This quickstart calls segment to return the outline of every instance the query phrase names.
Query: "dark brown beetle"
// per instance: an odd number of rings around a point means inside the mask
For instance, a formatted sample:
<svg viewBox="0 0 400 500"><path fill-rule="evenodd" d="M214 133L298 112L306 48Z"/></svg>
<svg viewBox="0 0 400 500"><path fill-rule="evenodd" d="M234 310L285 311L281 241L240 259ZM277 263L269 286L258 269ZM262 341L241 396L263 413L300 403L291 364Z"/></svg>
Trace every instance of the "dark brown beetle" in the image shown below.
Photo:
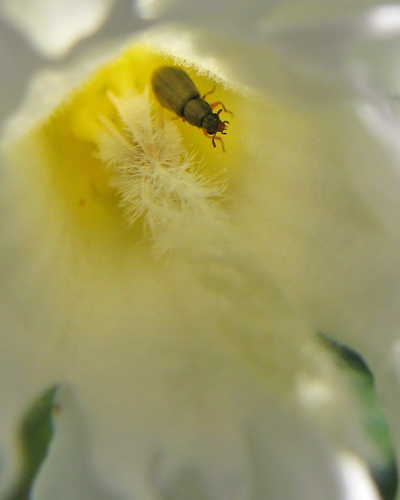
<svg viewBox="0 0 400 500"><path fill-rule="evenodd" d="M192 125L203 129L205 135L211 138L213 146L216 147L215 139L221 140L223 150L225 151L222 139L215 136L219 132L225 136L226 125L230 122L220 120L219 116L222 111L222 108L216 113L213 112L213 108L220 104L224 111L229 112L221 102L217 102L210 105L203 98L214 91L209 92L201 97L199 91L185 71L177 67L171 66L163 66L155 70L152 77L152 85L154 93L161 104L166 108L174 112Z"/></svg>

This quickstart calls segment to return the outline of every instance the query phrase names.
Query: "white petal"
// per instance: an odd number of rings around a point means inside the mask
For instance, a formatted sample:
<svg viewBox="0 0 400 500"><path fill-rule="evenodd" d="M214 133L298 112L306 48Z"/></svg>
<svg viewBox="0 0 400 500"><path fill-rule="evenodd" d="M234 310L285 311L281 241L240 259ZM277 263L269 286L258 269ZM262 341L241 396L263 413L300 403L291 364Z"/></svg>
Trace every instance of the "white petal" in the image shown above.
<svg viewBox="0 0 400 500"><path fill-rule="evenodd" d="M243 238L222 252L223 259L184 260L180 254L165 262L152 262L143 248L128 249L75 230L47 189L47 180L34 171L32 184L21 178L3 196L8 221L9 253L3 270L5 290L11 290L21 316L3 325L13 342L4 342L5 393L13 395L11 382L6 379L8 371L26 373L25 357L34 376L22 381L23 390L15 396L17 408L42 385L65 380L77 393L79 410L90 435L89 460L105 483L127 497L157 498L154 489L176 497L187 488L186 464L194 466L196 479L204 476L213 497L242 498L253 487L257 498L340 498L334 461L335 446L352 444L346 433L352 426L344 410L337 428L327 419L326 434L320 428L310 429L298 406L290 406L298 370L331 381L330 375L316 365L321 353L317 348L309 358L302 352L317 328L353 339L361 339L366 327L380 328L385 317L376 298L382 298L381 288L397 262L397 242L387 230L388 203L376 214L375 205L387 191L395 161L382 145L372 144L361 122L345 109L311 109L307 115L290 116L297 124L296 134L288 134L288 120L269 113L269 106L260 104L255 121L251 100L238 110L245 167L238 176L230 209ZM370 205L367 189L357 190L361 167L375 174L377 162L385 173L384 189L375 191ZM69 427L60 427L60 445L53 446L56 464L69 451L62 444ZM266 76L261 64L246 75L249 82L263 82ZM268 130L280 147L276 153L258 132ZM383 301L391 313L397 298L384 289ZM288 295L305 312L308 324L292 309ZM53 491L47 473L38 487ZM30 330L29 343L20 323L25 317ZM233 476L238 478L238 488L232 491L226 488ZM288 482L282 471L295 471L294 482ZM333 391L343 403L339 384L332 383ZM371 290L380 285L376 295L370 298ZM367 188L375 187L368 175ZM243 429L252 429L250 438Z"/></svg>
<svg viewBox="0 0 400 500"><path fill-rule="evenodd" d="M100 27L107 17L115 0L2 0L0 7L0 13L29 39L36 49L48 57L56 58L66 54L77 42L93 33Z"/></svg>
<svg viewBox="0 0 400 500"><path fill-rule="evenodd" d="M345 500L380 500L381 498L375 486L365 465L355 456L347 453L342 455L341 460L342 471L346 492Z"/></svg>
<svg viewBox="0 0 400 500"><path fill-rule="evenodd" d="M323 498L335 500L341 497L333 458L337 447L357 446L350 406L342 393L341 382L331 370L329 362L311 340L314 334L292 309L266 269L254 257L252 249L238 245L225 249L223 259L206 255L201 261L188 261L179 254L164 261L152 261L142 246L113 244L112 239L93 234L89 235L68 223L68 219L46 188L46 178L33 168L34 184L20 178L2 197L10 215L2 281L12 300L16 317L3 324L2 385L8 406L19 409L39 389L60 381L73 386L88 437L88 464L94 475L82 484L75 468L69 469L67 489L78 487L83 497L92 483L101 484L127 498L151 498L150 493L167 495L187 489L186 470L194 468L196 478L209 489L211 498L241 500L252 493L256 498L285 499L296 493L298 499ZM310 425L293 393L299 371L326 381L333 396L322 402L324 409L318 411L320 425ZM55 446L37 491L54 492L51 477L58 478L50 462L54 459L56 469L68 460L70 449L63 445L66 438L74 449L74 441L62 435L70 428L67 424ZM9 373L21 374L17 391ZM24 320L29 328L26 332L20 326ZM236 477L235 489L227 488ZM286 481L292 470L294 481Z"/></svg>
<svg viewBox="0 0 400 500"><path fill-rule="evenodd" d="M397 68L397 42L400 32L400 10L397 5L387 6L381 2L321 2L317 4L308 1L284 2L260 2L255 0L244 9L240 1L229 3L229 8L224 1L213 2L155 1L143 0L137 3L139 12L145 17L154 17L158 20L179 23L179 29L190 33L181 35L188 42L214 67L230 70L226 75L233 81L278 91L286 100L291 100L294 94L293 104L298 105L299 99L306 99L310 102L343 97L343 91L353 93L355 89L360 92L365 81L373 85L374 67L378 64L385 73L384 78L398 83L399 79ZM249 53L257 54L257 66L255 69L252 57L248 57Z"/></svg>
<svg viewBox="0 0 400 500"><path fill-rule="evenodd" d="M24 42L21 38L4 20L0 18L0 85L2 90L0 94L0 123L9 114L17 108L27 90L30 75L43 64L41 57Z"/></svg>
<svg viewBox="0 0 400 500"><path fill-rule="evenodd" d="M293 407L289 407L276 396L264 394L261 400L254 402L253 411L246 416L251 398L243 397L242 402L246 407L236 406L228 418L224 417L224 403L213 398L199 399L193 413L186 414L188 405L175 406L171 401L172 415L165 414L165 402L157 425L144 422L138 427L130 420L121 421L115 413L111 421L101 423L103 429L100 435L98 426L104 418L104 405L99 412L92 406L88 419L82 418L82 408L93 404L85 401L70 387L63 390L59 397L60 413L57 418L56 435L35 489L35 498L49 500L59 491L57 498L98 499L109 498L107 491L113 493L112 497L142 500L170 499L179 500L194 496L202 500L215 499L227 500L262 499L278 500L295 497L300 500L324 498L336 500L342 496L341 472L324 441ZM130 405L130 414L133 421L141 409L140 400L134 400L139 410L134 410L135 404ZM113 423L117 417L123 427L120 434ZM242 423L237 429L232 424L238 417ZM230 398L220 394L225 402ZM169 421L170 416L174 419L174 423ZM214 411L219 407L222 413ZM254 395L254 388L249 388Z"/></svg>

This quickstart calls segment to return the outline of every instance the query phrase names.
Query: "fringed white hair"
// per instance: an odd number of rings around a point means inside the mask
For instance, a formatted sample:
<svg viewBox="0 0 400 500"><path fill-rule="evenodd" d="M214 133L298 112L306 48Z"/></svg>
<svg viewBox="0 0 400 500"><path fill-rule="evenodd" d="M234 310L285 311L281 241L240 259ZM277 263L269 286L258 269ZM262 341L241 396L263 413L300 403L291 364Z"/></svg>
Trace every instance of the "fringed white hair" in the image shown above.
<svg viewBox="0 0 400 500"><path fill-rule="evenodd" d="M118 191L121 201L120 205L130 225L142 217L145 227L163 252L182 243L182 231L191 238L207 225L207 232L225 219L218 202L224 189L224 184L213 179L203 173L199 165L183 146L176 125L168 121L157 120L152 111L148 91L143 94L133 94L125 98L117 98L109 93L109 99L115 107L123 124L123 130L107 119L100 118L106 130L98 139L99 158L114 172L110 184Z"/></svg>

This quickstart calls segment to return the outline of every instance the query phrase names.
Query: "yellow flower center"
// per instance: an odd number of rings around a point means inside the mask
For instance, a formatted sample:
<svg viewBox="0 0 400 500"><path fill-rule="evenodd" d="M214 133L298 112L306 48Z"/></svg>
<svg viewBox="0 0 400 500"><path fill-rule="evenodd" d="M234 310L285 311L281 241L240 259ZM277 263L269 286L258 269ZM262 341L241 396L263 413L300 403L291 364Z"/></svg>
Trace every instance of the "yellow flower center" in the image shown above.
<svg viewBox="0 0 400 500"><path fill-rule="evenodd" d="M55 198L66 205L67 212L74 215L81 223L96 230L100 228L138 236L143 233L143 213L138 216L130 226L121 207L121 200L127 194L116 189L116 171L108 164L110 159L100 154L103 138L112 128L134 147L138 145L121 116L121 109L133 98L141 96L149 101L149 117L152 121L155 136L169 121L179 131L181 146L181 156L190 160L186 172L191 170L190 164L194 165L195 177L200 181L210 179L222 183L227 180L227 173L238 168L237 156L239 129L236 118L223 111L220 119L230 121L229 133L223 136L226 153L218 140L214 149L210 138L205 137L200 129L189 124L161 105L151 89L151 78L155 69L164 65L176 65L177 61L154 52L143 44L128 50L119 57L103 67L68 96L62 104L58 106L46 122L35 128L25 140L25 147L30 141L33 148L46 164L41 166L46 170L44 176L51 185ZM221 83L217 82L215 92L206 98L208 102L221 101L235 113L240 107L238 103L240 99L234 92L226 90ZM198 75L194 69L183 67L202 95L215 87L212 78ZM32 169L38 169L38 164L32 165Z"/></svg>

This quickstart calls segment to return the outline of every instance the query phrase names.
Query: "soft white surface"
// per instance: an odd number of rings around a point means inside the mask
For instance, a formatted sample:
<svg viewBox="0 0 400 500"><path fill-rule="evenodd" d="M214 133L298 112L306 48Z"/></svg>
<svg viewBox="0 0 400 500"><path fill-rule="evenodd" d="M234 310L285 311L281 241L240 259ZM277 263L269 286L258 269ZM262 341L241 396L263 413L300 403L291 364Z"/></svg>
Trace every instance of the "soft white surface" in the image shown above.
<svg viewBox="0 0 400 500"><path fill-rule="evenodd" d="M381 497L375 485L372 480L368 470L365 465L355 456L348 453L341 456L340 463L345 491L345 500L380 500Z"/></svg>
<svg viewBox="0 0 400 500"><path fill-rule="evenodd" d="M28 38L35 48L47 57L56 58L64 55L79 41L95 32L105 20L115 0L1 0L0 5L0 15L2 15Z"/></svg>
<svg viewBox="0 0 400 500"><path fill-rule="evenodd" d="M292 124L268 113L268 108L250 102L239 111L242 127L243 159L229 213L240 233L240 241L220 254L199 262L176 255L166 265L154 264L138 250L123 256L94 240L81 242L48 191L45 177L14 178L5 188L1 201L3 231L1 360L0 364L1 442L5 457L15 457L15 424L31 401L54 382L66 383L69 390L59 397L66 411L59 416L59 433L36 489L40 500L54 499L55 484L65 483L65 490L79 498L102 498L93 482L128 499L187 499L193 484L204 499L309 500L340 499L340 475L334 463L337 447L362 447L341 380L310 338L319 329L356 347L371 363L396 437L399 419L398 360L388 363L399 329L399 191L398 152L394 139L400 128L369 79L375 61L357 57L357 43L387 32L387 24L370 20L374 10L328 20L306 23L290 23L280 13L281 29L273 33L268 25L269 4L231 2L228 17L226 3L170 2L169 18L186 23L187 29L158 33L179 54L268 96L270 91L303 110L307 101L307 119L293 133ZM52 71L41 91L54 101L78 79L73 71L70 79ZM262 134L272 122L280 149L269 148ZM299 389L307 413L295 394L299 372L316 383ZM17 467L8 461L0 487L6 489ZM36 110L23 115L25 124L36 114L41 102L40 91L35 94ZM74 440L82 424L87 443ZM78 474L82 456L89 479ZM306 142L300 143L304 127L308 127ZM330 397L314 399L320 389ZM7 165L4 172L12 175L13 166ZM256 29L249 31L255 19L259 19Z"/></svg>

